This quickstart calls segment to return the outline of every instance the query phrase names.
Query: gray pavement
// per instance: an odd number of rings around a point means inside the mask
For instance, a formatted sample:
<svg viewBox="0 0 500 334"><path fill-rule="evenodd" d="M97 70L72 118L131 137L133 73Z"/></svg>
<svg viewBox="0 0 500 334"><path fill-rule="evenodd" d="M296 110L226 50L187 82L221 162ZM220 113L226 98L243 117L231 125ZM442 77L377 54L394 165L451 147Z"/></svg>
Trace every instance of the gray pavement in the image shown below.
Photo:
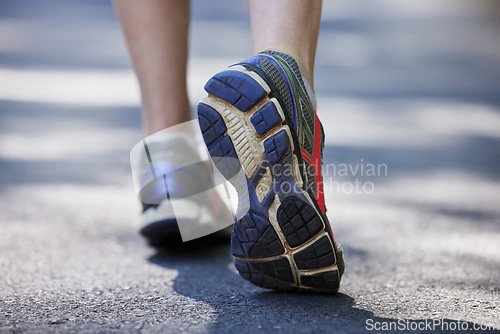
<svg viewBox="0 0 500 334"><path fill-rule="evenodd" d="M74 1L3 0L0 4L0 333L80 333L275 332L359 333L391 322L414 332L429 332L429 318L445 322L438 330L481 326L499 329L500 237L500 9L494 0L426 0L414 1L380 0L326 1L317 62L317 87L320 116L327 132L325 162L329 167L325 180L328 213L337 238L345 250L346 270L338 296L270 292L252 286L237 275L227 245L161 252L148 247L136 231L140 225L140 208L135 198L128 162L129 150L141 137L137 90L126 51L109 3L96 0ZM247 11L245 1L198 1L194 2L189 78L193 105L204 95L200 88L210 75L250 55ZM380 173L369 174L370 164L381 167Z"/></svg>

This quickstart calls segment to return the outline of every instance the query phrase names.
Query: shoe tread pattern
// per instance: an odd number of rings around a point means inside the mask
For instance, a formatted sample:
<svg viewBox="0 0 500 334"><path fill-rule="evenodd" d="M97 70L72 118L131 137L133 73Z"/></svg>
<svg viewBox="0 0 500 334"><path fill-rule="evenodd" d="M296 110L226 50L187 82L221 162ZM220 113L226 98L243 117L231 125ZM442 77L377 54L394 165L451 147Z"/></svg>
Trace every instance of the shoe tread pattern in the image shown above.
<svg viewBox="0 0 500 334"><path fill-rule="evenodd" d="M227 130L226 126L222 118L218 112L210 106L203 104L199 104L198 111L199 121L204 140L208 148L210 154L215 164L224 177L230 178L237 174L241 167L238 161L236 152L229 136L225 135Z"/></svg>
<svg viewBox="0 0 500 334"><path fill-rule="evenodd" d="M262 135L278 125L282 122L282 118L273 102L270 102L257 111L250 119L250 120L254 127L256 131L259 135Z"/></svg>
<svg viewBox="0 0 500 334"><path fill-rule="evenodd" d="M300 280L302 285L307 287L316 289L322 291L333 292L337 292L339 288L339 276L337 270L329 271L328 272L320 273L312 275L303 275Z"/></svg>
<svg viewBox="0 0 500 334"><path fill-rule="evenodd" d="M332 246L329 239L326 235L320 239L313 244L302 250L294 255L294 259L298 269L303 270L320 268L335 264L335 255L334 257Z"/></svg>
<svg viewBox="0 0 500 334"><path fill-rule="evenodd" d="M205 88L207 92L220 98L242 111L248 111L260 101L267 93L261 86L261 85L247 74L236 71L228 70L219 73L214 76L206 83Z"/></svg>
<svg viewBox="0 0 500 334"><path fill-rule="evenodd" d="M231 247L232 253L235 257L246 258L259 258L276 256L284 253L284 249L276 233L265 216L255 212L249 212L242 218L235 223L233 229Z"/></svg>
<svg viewBox="0 0 500 334"><path fill-rule="evenodd" d="M324 228L323 224L319 216L313 208L304 201L296 197L287 197L278 209L277 215L279 224L285 236L290 247L296 247L302 244L316 235Z"/></svg>
<svg viewBox="0 0 500 334"><path fill-rule="evenodd" d="M235 263L235 267L243 278L258 286L274 289L278 288L282 289L284 288L293 289L295 285L294 277L289 263L286 258L280 258L275 260L262 262L250 262L237 260Z"/></svg>

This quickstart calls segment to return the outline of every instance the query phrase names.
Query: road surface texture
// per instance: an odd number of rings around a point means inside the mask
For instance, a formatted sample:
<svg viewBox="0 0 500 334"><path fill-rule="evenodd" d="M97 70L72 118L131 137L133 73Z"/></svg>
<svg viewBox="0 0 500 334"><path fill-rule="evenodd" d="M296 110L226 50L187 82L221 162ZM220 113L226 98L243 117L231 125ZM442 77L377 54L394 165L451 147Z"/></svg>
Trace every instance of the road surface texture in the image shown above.
<svg viewBox="0 0 500 334"><path fill-rule="evenodd" d="M440 329L490 328L489 333L500 329L500 52L500 12L495 0L376 0L326 1L318 52L316 84L320 116L326 129L325 170L326 200L335 235L345 250L346 270L338 296L264 291L241 279L234 269L228 245L195 249L155 251L137 233L141 218L130 174L129 149L141 139L137 86L110 2L98 0L62 1L2 0L0 10L0 333L136 333L219 332L359 333L396 324L413 332L429 332L429 318L446 323ZM239 0L198 1L194 1L189 77L192 106L203 96L202 85L211 75L251 54L246 1Z"/></svg>

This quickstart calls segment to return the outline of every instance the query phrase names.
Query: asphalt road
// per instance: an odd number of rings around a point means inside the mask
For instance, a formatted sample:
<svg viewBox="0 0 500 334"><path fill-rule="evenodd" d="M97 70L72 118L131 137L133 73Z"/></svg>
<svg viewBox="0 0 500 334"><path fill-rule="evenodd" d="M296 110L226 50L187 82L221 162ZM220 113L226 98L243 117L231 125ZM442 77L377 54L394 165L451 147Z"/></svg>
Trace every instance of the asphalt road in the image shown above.
<svg viewBox="0 0 500 334"><path fill-rule="evenodd" d="M109 3L97 0L67 1L3 0L0 4L0 333L84 333L271 332L360 333L392 323L411 332L430 332L430 321L442 321L439 331L482 327L489 333L500 329L500 237L500 15L494 0L424 0L416 1L378 0L326 1L317 62L318 111L327 132L325 162L330 167L325 179L328 212L336 237L345 250L346 270L338 296L271 292L257 288L240 278L234 269L228 245L160 251L148 247L137 233L141 218L130 175L129 150L141 137L137 90L126 51ZM198 1L194 2L189 76L192 105L203 96L201 86L212 74L250 54L247 12L245 1ZM377 176L367 172L371 165L380 166Z"/></svg>

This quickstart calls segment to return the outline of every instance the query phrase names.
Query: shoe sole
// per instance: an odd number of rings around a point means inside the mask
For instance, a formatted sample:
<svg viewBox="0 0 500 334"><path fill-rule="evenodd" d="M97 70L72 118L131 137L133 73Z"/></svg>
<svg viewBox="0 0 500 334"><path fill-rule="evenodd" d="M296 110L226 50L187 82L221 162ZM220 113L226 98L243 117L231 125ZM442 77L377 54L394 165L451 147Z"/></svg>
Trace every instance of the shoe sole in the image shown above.
<svg viewBox="0 0 500 334"><path fill-rule="evenodd" d="M287 290L301 289L334 293L338 291L340 279L329 223L322 218L313 199L304 189L297 156L292 152L297 145L291 133L291 129L279 102L274 96L269 84L256 72L239 64L213 76L205 86L208 96L198 105L198 116L205 143L215 164L223 176L241 190L241 185L235 184L233 178L241 169L245 173L247 191L238 191L239 201L245 201L244 196L248 196L248 212L234 224L231 241L231 248L235 261L235 267L243 278L260 287Z"/></svg>

